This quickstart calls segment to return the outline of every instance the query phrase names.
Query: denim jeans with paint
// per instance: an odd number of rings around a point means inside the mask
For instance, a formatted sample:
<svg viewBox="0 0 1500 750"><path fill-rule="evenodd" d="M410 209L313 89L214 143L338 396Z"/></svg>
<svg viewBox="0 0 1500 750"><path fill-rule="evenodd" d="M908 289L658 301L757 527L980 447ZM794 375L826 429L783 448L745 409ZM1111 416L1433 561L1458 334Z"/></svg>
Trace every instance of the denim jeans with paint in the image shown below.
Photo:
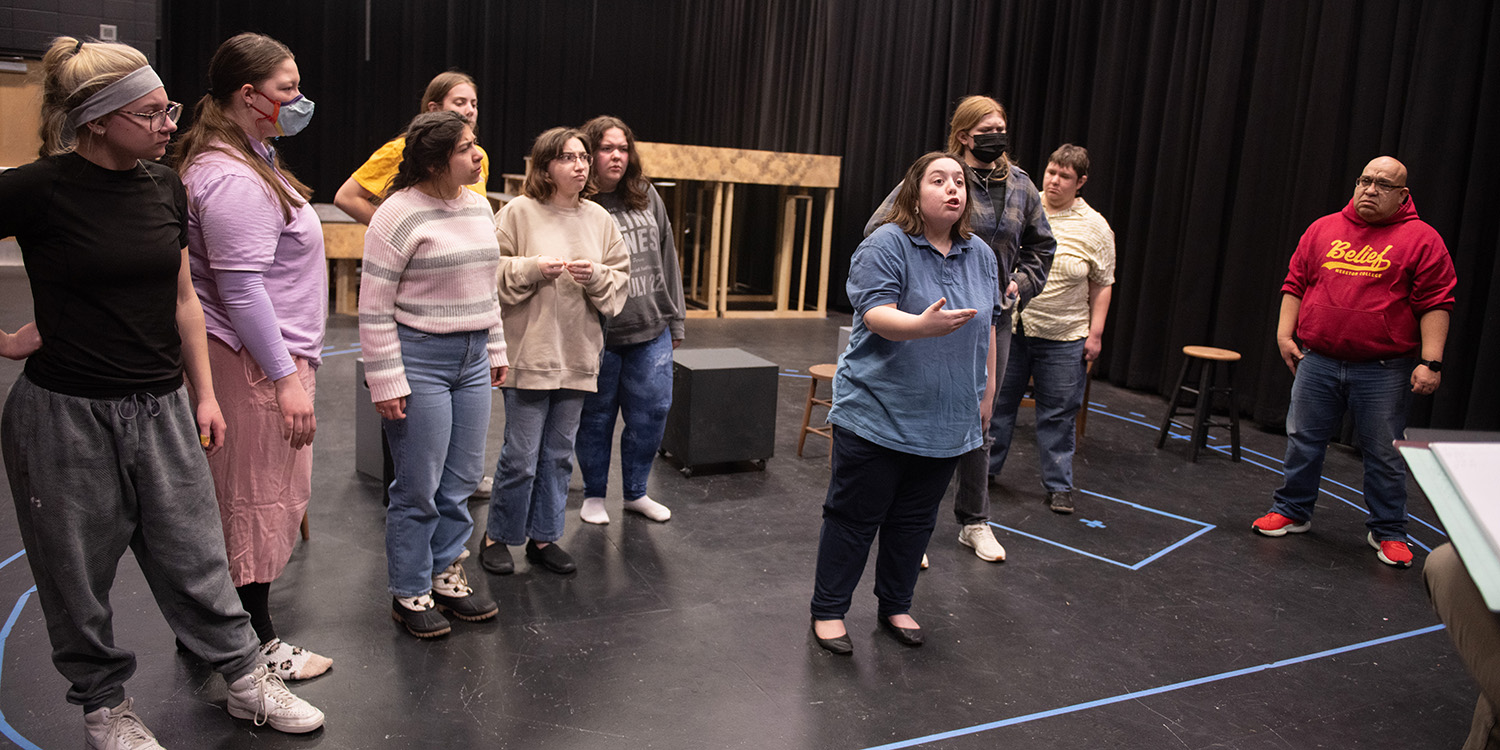
<svg viewBox="0 0 1500 750"><path fill-rule="evenodd" d="M620 440L620 456L623 497L628 501L645 496L653 460L661 443L672 401L673 359L669 330L665 329L654 340L604 349L598 381L598 391L586 397L577 436L576 453L583 480L585 497L605 497L617 413L623 418L624 425Z"/></svg>

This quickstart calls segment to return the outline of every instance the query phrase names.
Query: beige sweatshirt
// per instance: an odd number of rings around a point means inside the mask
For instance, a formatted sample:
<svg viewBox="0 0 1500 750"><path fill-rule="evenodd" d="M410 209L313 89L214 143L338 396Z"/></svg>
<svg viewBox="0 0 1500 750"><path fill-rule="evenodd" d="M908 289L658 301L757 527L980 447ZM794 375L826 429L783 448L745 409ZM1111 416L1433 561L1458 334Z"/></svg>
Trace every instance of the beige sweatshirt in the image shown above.
<svg viewBox="0 0 1500 750"><path fill-rule="evenodd" d="M522 196L506 204L495 217L495 232L500 248L498 289L510 366L506 387L534 390L571 389L594 393L604 341L603 323L621 311L628 295L629 253L616 224L605 209L589 200L574 207L561 208ZM593 277L580 285L567 271L555 279L544 279L536 262L539 255L571 260L587 259L593 262Z"/></svg>

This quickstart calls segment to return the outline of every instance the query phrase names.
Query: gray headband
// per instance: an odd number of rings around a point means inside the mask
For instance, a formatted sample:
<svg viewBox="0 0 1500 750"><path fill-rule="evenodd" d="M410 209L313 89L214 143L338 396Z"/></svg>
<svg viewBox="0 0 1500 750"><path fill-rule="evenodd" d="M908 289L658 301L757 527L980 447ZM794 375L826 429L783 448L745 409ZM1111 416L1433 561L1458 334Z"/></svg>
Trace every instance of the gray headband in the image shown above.
<svg viewBox="0 0 1500 750"><path fill-rule="evenodd" d="M81 125L113 112L163 86L161 79L148 64L135 70L100 90L69 112L66 118L64 132L70 137Z"/></svg>

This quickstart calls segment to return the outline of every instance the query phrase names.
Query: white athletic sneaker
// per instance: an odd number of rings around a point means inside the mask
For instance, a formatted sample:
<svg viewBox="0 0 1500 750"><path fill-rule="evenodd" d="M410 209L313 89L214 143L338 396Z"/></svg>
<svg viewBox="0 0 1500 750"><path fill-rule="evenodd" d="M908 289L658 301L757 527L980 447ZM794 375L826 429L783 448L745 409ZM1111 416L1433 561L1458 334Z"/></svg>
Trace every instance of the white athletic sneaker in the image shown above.
<svg viewBox="0 0 1500 750"><path fill-rule="evenodd" d="M644 495L637 499L623 502L623 510L636 513L658 522L667 522L671 517L671 511L665 506L655 501L648 496Z"/></svg>
<svg viewBox="0 0 1500 750"><path fill-rule="evenodd" d="M327 671L332 665L331 659L299 647L293 646L277 638L261 646L261 658L270 671L285 680L302 680L318 676Z"/></svg>
<svg viewBox="0 0 1500 750"><path fill-rule="evenodd" d="M996 540L988 523L979 523L962 526L958 540L961 544L973 548L977 557L983 560L994 562L1004 561L1006 553L1004 549Z"/></svg>
<svg viewBox="0 0 1500 750"><path fill-rule="evenodd" d="M324 713L292 693L281 678L267 669L265 665L260 665L252 672L236 680L228 686L227 711L235 718L253 720L257 726L268 724L276 730L289 733L305 733L319 728L324 722Z"/></svg>
<svg viewBox="0 0 1500 750"><path fill-rule="evenodd" d="M484 476L474 492L471 494L471 498L478 499L488 499L491 497L493 484L493 476Z"/></svg>
<svg viewBox="0 0 1500 750"><path fill-rule="evenodd" d="M604 506L604 498L598 497L585 497L580 512L581 519L587 523L599 525L606 525L611 521Z"/></svg>
<svg viewBox="0 0 1500 750"><path fill-rule="evenodd" d="M101 708L85 714L86 746L89 750L164 750L152 733L132 710L133 699L126 699L116 708Z"/></svg>

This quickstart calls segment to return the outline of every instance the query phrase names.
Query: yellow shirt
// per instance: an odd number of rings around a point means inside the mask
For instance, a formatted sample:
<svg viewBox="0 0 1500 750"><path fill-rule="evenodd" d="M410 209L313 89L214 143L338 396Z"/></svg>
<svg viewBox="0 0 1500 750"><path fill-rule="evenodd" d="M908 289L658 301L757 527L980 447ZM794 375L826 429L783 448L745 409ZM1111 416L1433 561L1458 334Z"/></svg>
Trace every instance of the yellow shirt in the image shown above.
<svg viewBox="0 0 1500 750"><path fill-rule="evenodd" d="M398 137L379 148L352 176L356 182L370 192L378 196L383 196L387 185L397 172L404 150L404 137ZM487 153L477 145L482 157L480 181L467 187L482 197L486 196L486 190L489 172L489 161Z"/></svg>

